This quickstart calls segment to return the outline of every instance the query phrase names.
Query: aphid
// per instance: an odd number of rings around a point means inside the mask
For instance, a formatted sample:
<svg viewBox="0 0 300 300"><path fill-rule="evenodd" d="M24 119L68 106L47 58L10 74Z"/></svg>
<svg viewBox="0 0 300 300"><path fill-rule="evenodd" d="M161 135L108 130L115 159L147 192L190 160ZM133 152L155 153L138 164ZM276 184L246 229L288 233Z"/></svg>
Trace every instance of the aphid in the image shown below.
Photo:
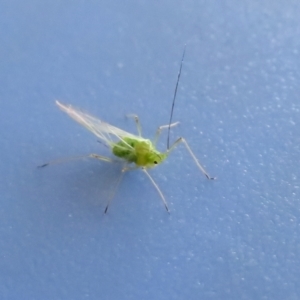
<svg viewBox="0 0 300 300"><path fill-rule="evenodd" d="M135 121L137 127L138 135L132 134L111 125L85 113L75 108L70 105L66 105L56 101L59 108L80 124L84 126L98 137L103 143L109 147L113 155L123 161L124 165L116 185L115 190L121 181L124 173L131 170L140 169L147 175L159 194L167 211L169 210L165 197L158 186L149 173L148 170L160 164L168 157L170 153L178 144L183 143L197 166L207 179L212 179L199 162L185 139L181 137L176 140L171 146L169 144L170 128L177 125L179 122L172 123L172 119L175 101L185 53L184 48L176 84L172 105L169 124L160 126L157 130L153 141L143 138L140 122L137 115L130 115ZM156 149L156 145L161 132L164 128L168 130L167 149L165 152L161 152ZM86 157L92 158L108 162L116 162L113 158L103 156L96 154L90 154L85 156L75 157L69 159L78 159ZM109 198L104 212L106 213L113 197L114 192ZM44 167L50 164L62 162L65 160L55 161L39 166Z"/></svg>

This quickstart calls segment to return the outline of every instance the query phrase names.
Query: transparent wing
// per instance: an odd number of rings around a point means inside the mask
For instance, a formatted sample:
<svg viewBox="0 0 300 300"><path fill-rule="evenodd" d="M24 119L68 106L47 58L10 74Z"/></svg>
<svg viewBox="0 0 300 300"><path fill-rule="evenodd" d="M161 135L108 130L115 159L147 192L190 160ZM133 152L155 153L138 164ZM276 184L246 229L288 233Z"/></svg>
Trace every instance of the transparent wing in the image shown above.
<svg viewBox="0 0 300 300"><path fill-rule="evenodd" d="M100 139L110 146L114 143L114 140L121 140L125 137L131 137L135 139L139 137L118 128L100 120L85 113L75 108L70 105L65 105L56 100L56 103L60 109L66 113L72 118L80 124L89 130L93 133Z"/></svg>

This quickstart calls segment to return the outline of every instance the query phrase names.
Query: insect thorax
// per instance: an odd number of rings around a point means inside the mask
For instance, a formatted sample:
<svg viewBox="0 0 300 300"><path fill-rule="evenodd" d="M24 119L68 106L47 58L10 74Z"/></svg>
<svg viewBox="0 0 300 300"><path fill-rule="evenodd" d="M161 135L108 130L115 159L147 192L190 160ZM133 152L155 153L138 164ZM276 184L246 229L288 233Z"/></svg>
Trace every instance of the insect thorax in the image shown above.
<svg viewBox="0 0 300 300"><path fill-rule="evenodd" d="M125 137L120 141L116 143L112 148L112 151L114 155L123 159L130 163L134 163L138 166L151 168L165 160L167 155L156 150L153 145L151 141L147 139L137 139L129 137Z"/></svg>

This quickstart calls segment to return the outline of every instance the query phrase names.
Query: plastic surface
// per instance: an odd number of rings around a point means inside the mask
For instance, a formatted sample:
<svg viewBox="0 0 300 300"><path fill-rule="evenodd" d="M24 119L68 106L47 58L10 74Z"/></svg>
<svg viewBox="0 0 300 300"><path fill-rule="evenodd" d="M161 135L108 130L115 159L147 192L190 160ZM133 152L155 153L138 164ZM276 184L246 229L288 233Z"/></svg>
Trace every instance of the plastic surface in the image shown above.
<svg viewBox="0 0 300 300"><path fill-rule="evenodd" d="M70 1L30 1L1 1L0 6L1 65L0 72L0 133L1 141L0 182L0 299L238 299L299 299L300 257L299 226L300 214L299 191L299 149L300 1ZM37 165L56 159L91 153L107 154L108 150L91 134L60 111L54 104L55 99L74 105L122 129L136 133L134 121L125 118L126 113L137 113L140 117L144 136L152 138L158 126L168 123L174 89L184 44L187 48L173 119L181 124L172 130L171 141L183 135L211 176L217 176L217 181L208 181L197 168L183 146L179 146L164 164L150 172L166 197L171 213L167 214L158 194L145 175L139 171L126 173L105 216L103 211L119 173L118 166L87 159L36 169ZM160 140L159 149L164 150L166 139L165 133Z"/></svg>

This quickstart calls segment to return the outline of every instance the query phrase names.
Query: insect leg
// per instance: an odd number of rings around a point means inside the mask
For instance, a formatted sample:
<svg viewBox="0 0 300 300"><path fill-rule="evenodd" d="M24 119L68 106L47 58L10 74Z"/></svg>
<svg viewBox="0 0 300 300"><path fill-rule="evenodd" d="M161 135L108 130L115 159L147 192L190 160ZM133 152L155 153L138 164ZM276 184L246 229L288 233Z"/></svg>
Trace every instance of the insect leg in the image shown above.
<svg viewBox="0 0 300 300"><path fill-rule="evenodd" d="M126 117L133 118L136 124L139 137L143 136L142 135L141 125L139 119L139 117L137 115L133 114L128 114L130 115L126 115L128 116Z"/></svg>
<svg viewBox="0 0 300 300"><path fill-rule="evenodd" d="M169 127L173 127L177 126L180 122L175 122L169 125L163 125L159 127L158 128L155 135L153 143L155 147L160 136L162 130L164 129L168 129Z"/></svg>
<svg viewBox="0 0 300 300"><path fill-rule="evenodd" d="M107 205L104 211L105 215L106 214L109 206L112 200L113 199L119 185L121 181L126 170L124 169L123 168L118 179L109 197Z"/></svg>
<svg viewBox="0 0 300 300"><path fill-rule="evenodd" d="M196 164L201 171L206 177L208 179L212 180L216 179L214 177L210 177L208 173L206 172L204 168L200 163L192 151L186 140L183 138L181 137L177 139L169 149L168 152L174 150L179 143L183 143Z"/></svg>
<svg viewBox="0 0 300 300"><path fill-rule="evenodd" d="M88 154L90 155L85 155L72 157L56 160L51 161L42 165L39 165L38 168L42 168L47 166L50 165L64 163L69 161L82 159L87 158L92 158L97 159L108 162L114 162L114 160L108 157L106 157L96 154Z"/></svg>
<svg viewBox="0 0 300 300"><path fill-rule="evenodd" d="M160 189L151 176L144 167L143 169L142 167L142 169L144 172L148 177L158 192L161 198L168 213L170 213L168 207L167 203L163 194Z"/></svg>

